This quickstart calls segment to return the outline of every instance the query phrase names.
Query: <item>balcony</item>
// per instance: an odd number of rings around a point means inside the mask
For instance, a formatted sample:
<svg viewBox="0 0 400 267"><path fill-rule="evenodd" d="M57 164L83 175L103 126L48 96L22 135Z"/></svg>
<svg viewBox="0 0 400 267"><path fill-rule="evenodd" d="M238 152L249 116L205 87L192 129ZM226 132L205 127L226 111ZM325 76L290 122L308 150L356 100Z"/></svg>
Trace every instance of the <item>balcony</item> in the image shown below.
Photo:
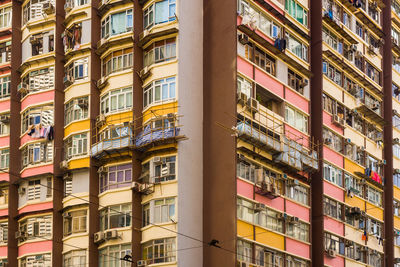
<svg viewBox="0 0 400 267"><path fill-rule="evenodd" d="M350 61L344 60L344 58L337 55L330 50L325 50L322 55L339 66L341 66L343 70L347 72L352 76L357 79L360 84L365 87L369 89L375 93L380 96L384 94L383 93L381 89L375 83L371 82L369 76L367 79L367 75L360 70L353 64Z"/></svg>
<svg viewBox="0 0 400 267"><path fill-rule="evenodd" d="M100 16L102 16L109 10L114 7L118 5L122 5L128 3L132 3L133 5L133 0L100 0L99 3L98 10L100 14Z"/></svg>
<svg viewBox="0 0 400 267"><path fill-rule="evenodd" d="M133 35L132 31L128 31L117 35L111 36L109 36L105 38L100 39L100 41L98 41L97 46L96 54L100 55L105 52L108 48L115 44L119 44L120 45L127 42L133 42Z"/></svg>
<svg viewBox="0 0 400 267"><path fill-rule="evenodd" d="M296 60L289 56L283 51L281 51L277 48L271 43L270 42L259 35L248 26L243 24L238 26L238 29L247 35L255 41L266 49L270 51L275 55L277 56L283 61L292 66L297 70L309 77L313 76L312 75L312 72L302 64Z"/></svg>
<svg viewBox="0 0 400 267"><path fill-rule="evenodd" d="M355 12L355 16L359 19L360 19L362 23L363 23L376 34L379 38L383 38L384 36L381 26L376 23L363 9L359 8L358 11Z"/></svg>
<svg viewBox="0 0 400 267"><path fill-rule="evenodd" d="M121 127L108 127L104 132L100 133L98 138L102 140L92 145L91 150L91 157L98 159L108 156L111 157L122 157L126 156L127 152L131 151L133 144L133 134L132 130L130 126L125 126Z"/></svg>
<svg viewBox="0 0 400 267"><path fill-rule="evenodd" d="M368 182L380 188L383 188L384 186L383 178L378 174L376 172L372 172L369 168L366 168L364 173L362 172L355 172L355 174L364 179Z"/></svg>
<svg viewBox="0 0 400 267"><path fill-rule="evenodd" d="M352 44L357 44L358 42L355 38L348 33L344 28L345 26L339 21L335 18L328 12L326 12L323 17L323 21L325 22L331 27L341 36Z"/></svg>
<svg viewBox="0 0 400 267"><path fill-rule="evenodd" d="M378 124L382 127L385 123L385 121L383 117L374 110L374 107L372 107L369 105L363 102L361 105L356 108L357 112L364 114L365 118L366 118L370 119Z"/></svg>
<svg viewBox="0 0 400 267"><path fill-rule="evenodd" d="M138 45L139 47L143 47L146 43L155 38L157 38L168 35L176 33L179 31L175 21L171 22L170 22L168 26L163 26L166 24L160 24L159 23L160 27L156 27L159 25L154 26L149 29L145 29L139 36L139 40Z"/></svg>
<svg viewBox="0 0 400 267"><path fill-rule="evenodd" d="M178 126L178 116L171 113L166 116L155 118L146 124L135 129L135 133L139 133L135 136L134 143L134 149L142 152L147 150L153 147L162 145L173 144L185 139L184 135L180 135L180 126Z"/></svg>

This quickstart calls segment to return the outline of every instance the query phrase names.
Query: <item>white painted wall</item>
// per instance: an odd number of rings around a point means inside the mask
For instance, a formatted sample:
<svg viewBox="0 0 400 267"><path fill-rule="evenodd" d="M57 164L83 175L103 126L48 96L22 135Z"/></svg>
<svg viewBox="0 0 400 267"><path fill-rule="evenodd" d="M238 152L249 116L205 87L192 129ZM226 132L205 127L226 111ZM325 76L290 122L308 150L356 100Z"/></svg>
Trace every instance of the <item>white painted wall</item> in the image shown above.
<svg viewBox="0 0 400 267"><path fill-rule="evenodd" d="M178 53L178 75L179 115L184 115L180 119L181 131L189 139L179 143L178 154L178 232L189 235L201 240L203 239L203 119L203 0L178 1L177 16L179 20ZM178 266L182 266L199 267L203 266L203 249L201 248L182 250L188 248L201 246L203 244L178 234L177 238L178 260Z"/></svg>

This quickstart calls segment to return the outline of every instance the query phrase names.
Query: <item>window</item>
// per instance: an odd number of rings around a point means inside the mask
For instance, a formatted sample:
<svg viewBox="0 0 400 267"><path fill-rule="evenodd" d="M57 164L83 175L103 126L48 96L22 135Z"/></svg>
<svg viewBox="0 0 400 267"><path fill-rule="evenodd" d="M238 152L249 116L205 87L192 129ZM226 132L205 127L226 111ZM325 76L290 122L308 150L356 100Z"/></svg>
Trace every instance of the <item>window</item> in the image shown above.
<svg viewBox="0 0 400 267"><path fill-rule="evenodd" d="M88 77L88 58L84 58L75 61L66 66L66 78L72 83L77 80L84 79Z"/></svg>
<svg viewBox="0 0 400 267"><path fill-rule="evenodd" d="M304 260L288 255L286 260L287 264L286 266L291 267L308 267L310 266L309 263Z"/></svg>
<svg viewBox="0 0 400 267"><path fill-rule="evenodd" d="M287 45L287 49L296 55L296 56L305 61L308 61L308 47L292 35L286 32Z"/></svg>
<svg viewBox="0 0 400 267"><path fill-rule="evenodd" d="M340 203L336 201L326 197L324 197L324 214L337 219L342 220L343 220L343 204Z"/></svg>
<svg viewBox="0 0 400 267"><path fill-rule="evenodd" d="M237 217L242 220L252 223L253 223L254 219L254 205L252 202L239 198L237 200Z"/></svg>
<svg viewBox="0 0 400 267"><path fill-rule="evenodd" d="M47 254L43 254L31 256L24 257L20 259L20 267L50 267L52 266L51 261L51 254L49 253Z"/></svg>
<svg viewBox="0 0 400 267"><path fill-rule="evenodd" d="M400 90L399 86L395 85L397 84L392 84L392 94L393 98L394 98L400 101ZM399 73L400 71L400 63L399 65Z"/></svg>
<svg viewBox="0 0 400 267"><path fill-rule="evenodd" d="M5 98L10 96L11 76L0 77L0 99Z"/></svg>
<svg viewBox="0 0 400 267"><path fill-rule="evenodd" d="M379 253L374 251L369 251L369 265L375 267L381 267L383 262L383 258L382 254Z"/></svg>
<svg viewBox="0 0 400 267"><path fill-rule="evenodd" d="M64 222L64 236L66 236L77 233L86 232L87 224L87 210L79 210L75 211L67 212L63 214Z"/></svg>
<svg viewBox="0 0 400 267"><path fill-rule="evenodd" d="M88 97L79 97L81 98L76 98L71 100L65 104L65 125L67 125L72 122L78 120L87 119L88 117L89 102Z"/></svg>
<svg viewBox="0 0 400 267"><path fill-rule="evenodd" d="M331 148L332 149L340 153L344 152L343 151L343 138L332 131L327 129L328 128L323 128L323 136L324 144Z"/></svg>
<svg viewBox="0 0 400 267"><path fill-rule="evenodd" d="M325 250L329 250L330 249L334 250L338 253L342 255L345 255L345 246L344 239L337 236L333 235L329 233L324 233L324 236Z"/></svg>
<svg viewBox="0 0 400 267"><path fill-rule="evenodd" d="M338 168L337 168L332 165L325 163L324 164L324 172L323 170L324 179L333 183L339 186L343 186L342 172L343 171Z"/></svg>
<svg viewBox="0 0 400 267"><path fill-rule="evenodd" d="M4 243L2 244L7 243L8 239L8 223L6 220L5 222L1 222L0 225L0 244L2 243Z"/></svg>
<svg viewBox="0 0 400 267"><path fill-rule="evenodd" d="M150 105L154 104L161 103L164 101L175 100L176 96L176 78L174 77L169 77L171 78L160 79L162 80L157 80L152 82L144 88L144 108L145 108Z"/></svg>
<svg viewBox="0 0 400 267"><path fill-rule="evenodd" d="M238 75L237 76L237 89L238 93L240 92L245 94L249 98L250 98L252 89L252 82Z"/></svg>
<svg viewBox="0 0 400 267"><path fill-rule="evenodd" d="M261 49L257 47L255 47L254 54L254 63L258 66L264 70L268 73L275 76L276 74L276 66L275 59Z"/></svg>
<svg viewBox="0 0 400 267"><path fill-rule="evenodd" d="M164 182L166 181L175 180L176 178L176 156L168 156L170 157L166 157L160 158L160 161L156 162L154 157L153 160L153 165L154 169L153 178L151 182L156 183Z"/></svg>
<svg viewBox="0 0 400 267"><path fill-rule="evenodd" d="M395 186L400 187L400 174L394 174L393 176L394 184Z"/></svg>
<svg viewBox="0 0 400 267"><path fill-rule="evenodd" d="M144 67L157 63L169 61L176 58L176 39L174 38L169 38L169 39L158 41L147 47L144 52Z"/></svg>
<svg viewBox="0 0 400 267"><path fill-rule="evenodd" d="M296 185L293 185L293 183L288 181L286 184L286 196L291 199L305 205L309 205L309 189L306 187L300 184Z"/></svg>
<svg viewBox="0 0 400 267"><path fill-rule="evenodd" d="M266 208L265 210L260 211L255 214L255 223L266 228L274 231L283 233L283 221L279 218L280 212L275 211L271 209Z"/></svg>
<svg viewBox="0 0 400 267"><path fill-rule="evenodd" d="M108 166L108 171L101 174L100 177L100 192L105 192L103 191L119 188L127 187L131 185L132 177L132 164L129 163L127 164L112 166Z"/></svg>
<svg viewBox="0 0 400 267"><path fill-rule="evenodd" d="M24 96L29 93L36 92L43 90L48 90L46 89L54 88L54 67L47 67L49 68L44 68L37 70L29 72L27 75L22 78L22 83L28 88L27 92L21 92L23 97Z"/></svg>
<svg viewBox="0 0 400 267"><path fill-rule="evenodd" d="M237 176L243 179L250 180L248 181L255 182L255 173L257 166L248 162L247 161L238 159L237 162Z"/></svg>
<svg viewBox="0 0 400 267"><path fill-rule="evenodd" d="M308 80L307 80L293 71L289 69L288 70L288 86L295 90L299 93L303 95L304 95L304 87L308 84Z"/></svg>
<svg viewBox="0 0 400 267"><path fill-rule="evenodd" d="M55 0L30 0L23 8L23 23L24 25L31 20L40 19L44 18L43 5L43 4L48 3L50 3L54 8L55 4Z"/></svg>
<svg viewBox="0 0 400 267"><path fill-rule="evenodd" d="M63 40L64 48L64 52L68 52L71 50L76 50L80 49L82 33L82 23L75 23L71 28L67 29L65 29L64 33L60 34Z"/></svg>
<svg viewBox="0 0 400 267"><path fill-rule="evenodd" d="M237 260L241 262L248 263L252 263L253 255L253 245L250 243L242 240L238 240L237 243Z"/></svg>
<svg viewBox="0 0 400 267"><path fill-rule="evenodd" d="M87 155L88 149L88 142L87 133L83 133L81 134L77 134L70 137L65 140L65 159L69 160L70 159L74 157Z"/></svg>
<svg viewBox="0 0 400 267"><path fill-rule="evenodd" d="M158 239L147 242L142 245L143 258L146 262L147 265L159 263L172 262L176 261L176 238L165 238L163 239Z"/></svg>
<svg viewBox="0 0 400 267"><path fill-rule="evenodd" d="M41 188L40 179L36 180L29 181L28 185L27 196L28 201L31 200L40 199L40 194Z"/></svg>
<svg viewBox="0 0 400 267"><path fill-rule="evenodd" d="M72 178L68 178L64 179L64 197L66 197L70 195L71 193L72 195L73 186L73 182Z"/></svg>
<svg viewBox="0 0 400 267"><path fill-rule="evenodd" d="M308 24L308 13L300 4L293 0L286 0L285 3L285 11L291 16L297 20L297 21L305 26L309 25Z"/></svg>
<svg viewBox="0 0 400 267"><path fill-rule="evenodd" d="M11 27L12 8L13 7L7 7L5 8L1 8L0 11L0 28L6 28Z"/></svg>
<svg viewBox="0 0 400 267"><path fill-rule="evenodd" d="M102 231L115 228L127 227L131 225L131 204L124 204L120 205L110 206L100 211L100 227L101 231Z"/></svg>
<svg viewBox="0 0 400 267"><path fill-rule="evenodd" d="M144 28L147 28L153 26L154 24L158 24L176 20L176 0L162 0L164 1L155 2L157 3L153 4L143 11L144 21Z"/></svg>
<svg viewBox="0 0 400 267"><path fill-rule="evenodd" d="M331 80L340 86L342 86L342 73L330 64L326 62L323 62L323 74L324 74Z"/></svg>
<svg viewBox="0 0 400 267"><path fill-rule="evenodd" d="M128 87L128 88L117 89L109 92L101 97L101 114L107 114L117 112L119 112L132 108L132 103L133 99L132 94L132 87Z"/></svg>
<svg viewBox="0 0 400 267"><path fill-rule="evenodd" d="M22 155L23 167L27 167L29 165L34 165L47 162L51 162L53 158L53 144L50 142L40 142L42 143L27 144L22 150Z"/></svg>
<svg viewBox="0 0 400 267"><path fill-rule="evenodd" d="M9 167L9 156L10 150L8 149L1 149L0 152L0 169L8 169Z"/></svg>
<svg viewBox="0 0 400 267"><path fill-rule="evenodd" d="M11 61L11 41L7 41L7 42L0 43L0 64L2 64L7 63Z"/></svg>
<svg viewBox="0 0 400 267"><path fill-rule="evenodd" d="M53 125L54 117L54 108L53 104L49 105L26 109L22 114L22 119L21 117L22 122L21 133L23 134L29 130L28 135L34 138L41 138L41 129L45 127Z"/></svg>
<svg viewBox="0 0 400 267"><path fill-rule="evenodd" d="M102 76L107 76L113 73L119 72L128 69L132 69L133 65L133 49L131 48L128 48L124 49L112 52L104 58L102 60Z"/></svg>
<svg viewBox="0 0 400 267"><path fill-rule="evenodd" d="M154 200L149 203L144 205L143 208L143 213L144 217L143 226L146 226L150 224L155 224L172 222L174 218L175 214L175 198L166 198L164 199Z"/></svg>
<svg viewBox="0 0 400 267"><path fill-rule="evenodd" d="M101 38L106 38L123 33L130 31L132 31L133 23L133 16L132 9L129 9L124 11L107 16L101 23Z"/></svg>
<svg viewBox="0 0 400 267"><path fill-rule="evenodd" d="M326 28L324 26L322 33L323 41L324 41L335 50L340 54L343 54L343 44L341 41L340 42L338 37Z"/></svg>
<svg viewBox="0 0 400 267"><path fill-rule="evenodd" d="M75 7L84 5L89 3L90 0L66 0L66 3L71 9ZM66 9L66 13L68 13L67 11Z"/></svg>
<svg viewBox="0 0 400 267"><path fill-rule="evenodd" d="M3 205L8 204L9 192L8 187L2 187L4 188L0 188L0 205Z"/></svg>
<svg viewBox="0 0 400 267"><path fill-rule="evenodd" d="M365 63L366 72L367 76L372 79L372 80L378 84L380 84L380 77L381 73L373 66L368 62Z"/></svg>
<svg viewBox="0 0 400 267"><path fill-rule="evenodd" d="M42 237L51 236L52 232L52 217L50 216L45 216L43 217L36 217L23 220L19 222L19 231L27 234L27 238L28 240L37 238L38 237Z"/></svg>
<svg viewBox="0 0 400 267"><path fill-rule="evenodd" d="M256 245L255 248L256 262L257 266L267 266L280 267L284 267L284 254L280 252L271 250L271 249L263 247ZM306 266L302 266L300 267L304 267Z"/></svg>
<svg viewBox="0 0 400 267"><path fill-rule="evenodd" d="M86 266L86 250L73 250L63 255L63 267L69 267L82 266Z"/></svg>
<svg viewBox="0 0 400 267"><path fill-rule="evenodd" d="M43 54L43 34L39 34L35 35L32 35L30 40L32 52L31 51L32 56L36 56L42 54Z"/></svg>
<svg viewBox="0 0 400 267"><path fill-rule="evenodd" d="M302 241L308 242L309 240L309 229L311 227L307 224L303 222L295 223L290 222L286 222L286 234L289 236Z"/></svg>
<svg viewBox="0 0 400 267"><path fill-rule="evenodd" d="M286 122L291 126L303 132L307 133L308 131L308 117L302 113L289 106L285 106L285 122Z"/></svg>
<svg viewBox="0 0 400 267"><path fill-rule="evenodd" d="M362 197L363 196L363 192L362 183L361 179L356 178L346 173L344 174L345 178L345 187L347 191L347 195L352 194Z"/></svg>
<svg viewBox="0 0 400 267"><path fill-rule="evenodd" d="M400 130L400 116L396 114L394 115L393 116L393 127L395 127Z"/></svg>
<svg viewBox="0 0 400 267"><path fill-rule="evenodd" d="M380 207L382 206L382 192L369 186L367 186L366 191L366 199L370 202Z"/></svg>
<svg viewBox="0 0 400 267"><path fill-rule="evenodd" d="M126 255L131 255L131 248L132 246L130 242L129 244L125 244L109 246L99 250L99 267L129 267L132 265L129 262L120 260L122 258Z"/></svg>

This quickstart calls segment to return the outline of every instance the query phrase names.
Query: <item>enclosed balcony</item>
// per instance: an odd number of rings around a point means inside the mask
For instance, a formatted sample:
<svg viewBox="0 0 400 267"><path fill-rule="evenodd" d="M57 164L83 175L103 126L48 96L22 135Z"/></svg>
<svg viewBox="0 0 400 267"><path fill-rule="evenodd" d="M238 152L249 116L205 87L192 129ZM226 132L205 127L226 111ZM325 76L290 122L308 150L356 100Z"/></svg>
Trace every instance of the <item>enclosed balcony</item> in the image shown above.
<svg viewBox="0 0 400 267"><path fill-rule="evenodd" d="M105 157L119 157L128 156L129 154L128 152L132 149L133 143L133 132L131 127L127 125L125 126L109 126L96 137L100 140L91 147L91 156L97 159Z"/></svg>

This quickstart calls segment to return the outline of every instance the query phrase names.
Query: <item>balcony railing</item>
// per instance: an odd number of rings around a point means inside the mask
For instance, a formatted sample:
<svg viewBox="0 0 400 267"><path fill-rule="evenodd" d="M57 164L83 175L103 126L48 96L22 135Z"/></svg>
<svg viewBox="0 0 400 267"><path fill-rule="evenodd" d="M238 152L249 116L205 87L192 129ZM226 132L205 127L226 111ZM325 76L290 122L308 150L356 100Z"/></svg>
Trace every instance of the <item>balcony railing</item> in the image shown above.
<svg viewBox="0 0 400 267"><path fill-rule="evenodd" d="M121 151L130 149L133 145L133 134L132 129L128 126L122 127L115 131L117 134L117 136L99 141L91 147L91 156L97 158L103 156L106 154L112 154L117 152L121 152Z"/></svg>

